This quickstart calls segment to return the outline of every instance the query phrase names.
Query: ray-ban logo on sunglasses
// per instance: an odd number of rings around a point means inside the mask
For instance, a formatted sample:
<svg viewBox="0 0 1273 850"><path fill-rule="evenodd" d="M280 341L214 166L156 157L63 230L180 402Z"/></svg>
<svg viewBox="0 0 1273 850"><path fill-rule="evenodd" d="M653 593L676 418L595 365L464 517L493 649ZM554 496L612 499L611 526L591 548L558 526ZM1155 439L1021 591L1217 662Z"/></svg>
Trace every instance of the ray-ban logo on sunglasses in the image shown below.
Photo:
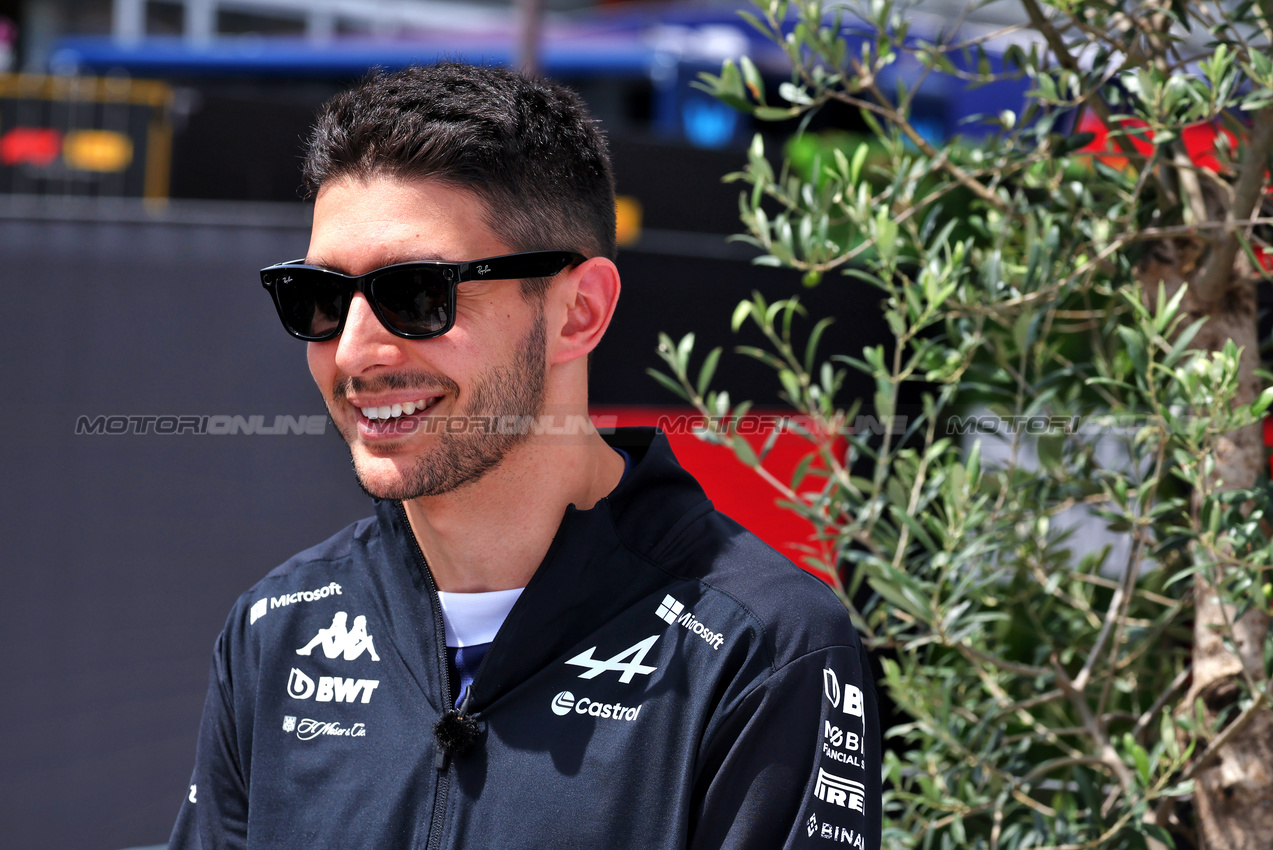
<svg viewBox="0 0 1273 850"><path fill-rule="evenodd" d="M490 265L480 265L475 269L479 275L487 275L490 271Z"/></svg>

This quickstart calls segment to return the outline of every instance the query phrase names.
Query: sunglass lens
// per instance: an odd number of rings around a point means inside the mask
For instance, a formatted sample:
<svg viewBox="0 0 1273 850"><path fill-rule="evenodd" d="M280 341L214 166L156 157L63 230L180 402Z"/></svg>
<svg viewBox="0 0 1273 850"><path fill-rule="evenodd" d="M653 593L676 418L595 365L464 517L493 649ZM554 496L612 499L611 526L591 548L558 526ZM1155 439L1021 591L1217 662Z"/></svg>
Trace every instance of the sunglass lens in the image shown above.
<svg viewBox="0 0 1273 850"><path fill-rule="evenodd" d="M335 333L348 308L351 293L349 287L339 276L310 269L297 269L280 276L275 285L285 324L294 332L306 338L323 338Z"/></svg>
<svg viewBox="0 0 1273 850"><path fill-rule="evenodd" d="M414 335L437 334L446 328L449 309L450 286L435 272L427 269L401 269L375 277L372 295L384 321L398 331Z"/></svg>

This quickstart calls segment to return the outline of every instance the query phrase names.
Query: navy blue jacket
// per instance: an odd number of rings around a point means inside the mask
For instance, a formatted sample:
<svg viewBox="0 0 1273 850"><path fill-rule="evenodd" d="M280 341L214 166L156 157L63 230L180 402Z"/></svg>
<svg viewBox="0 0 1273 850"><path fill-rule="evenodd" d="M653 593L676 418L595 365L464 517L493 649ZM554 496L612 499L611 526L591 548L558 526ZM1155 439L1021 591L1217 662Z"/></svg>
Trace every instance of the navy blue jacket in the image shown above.
<svg viewBox="0 0 1273 850"><path fill-rule="evenodd" d="M171 838L172 848L387 848L489 850L520 848L820 848L831 844L877 849L880 839L880 746L875 697L865 652L836 594L714 509L658 432L621 430L608 439L631 453L634 463L619 487L589 511L568 510L549 551L489 648L468 696L467 712L476 722L476 738L462 753L440 747L433 726L453 702L437 591L399 502L378 502L375 514L287 561L239 599L217 641L191 785Z"/></svg>

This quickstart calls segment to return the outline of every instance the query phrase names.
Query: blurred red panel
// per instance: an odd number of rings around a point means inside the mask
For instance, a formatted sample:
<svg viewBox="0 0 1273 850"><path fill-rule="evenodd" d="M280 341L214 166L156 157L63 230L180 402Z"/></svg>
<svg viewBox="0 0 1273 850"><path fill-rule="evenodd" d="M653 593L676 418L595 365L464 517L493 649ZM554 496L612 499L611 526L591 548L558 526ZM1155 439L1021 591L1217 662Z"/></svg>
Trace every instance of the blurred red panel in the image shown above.
<svg viewBox="0 0 1273 850"><path fill-rule="evenodd" d="M814 541L814 526L791 511L778 506L779 493L755 472L740 462L729 447L707 444L692 433L691 423L701 421L693 409L684 407L659 407L593 406L591 412L594 423L601 427L662 426L679 461L698 481L717 509L734 519L799 565L820 577L822 572L810 568L805 560L812 546L824 560L831 550L824 542ZM765 459L763 467L782 483L789 484L797 464L810 450L811 444L796 433L781 433ZM748 442L758 451L782 414L761 413L747 416Z"/></svg>

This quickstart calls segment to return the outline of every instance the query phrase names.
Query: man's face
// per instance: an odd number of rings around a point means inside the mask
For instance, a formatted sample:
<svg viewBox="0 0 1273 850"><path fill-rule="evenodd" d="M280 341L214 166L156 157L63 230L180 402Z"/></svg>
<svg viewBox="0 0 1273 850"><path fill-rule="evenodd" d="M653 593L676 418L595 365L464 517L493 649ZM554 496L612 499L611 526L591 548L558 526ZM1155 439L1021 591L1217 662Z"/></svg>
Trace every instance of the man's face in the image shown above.
<svg viewBox="0 0 1273 850"><path fill-rule="evenodd" d="M379 323L362 293L355 294L342 334L333 340L308 344L308 363L338 430L348 444L359 483L373 497L404 500L444 494L482 477L526 438L473 424L509 416L536 416L542 412L546 369L546 336L542 305L525 301L517 281L478 281L459 284L455 325L446 335L428 340L408 340L394 336ZM485 226L481 201L470 192L429 181L374 177L367 181L344 180L325 185L317 196L307 262L349 274L361 274L387 265L411 261L467 261L513 252Z"/></svg>

